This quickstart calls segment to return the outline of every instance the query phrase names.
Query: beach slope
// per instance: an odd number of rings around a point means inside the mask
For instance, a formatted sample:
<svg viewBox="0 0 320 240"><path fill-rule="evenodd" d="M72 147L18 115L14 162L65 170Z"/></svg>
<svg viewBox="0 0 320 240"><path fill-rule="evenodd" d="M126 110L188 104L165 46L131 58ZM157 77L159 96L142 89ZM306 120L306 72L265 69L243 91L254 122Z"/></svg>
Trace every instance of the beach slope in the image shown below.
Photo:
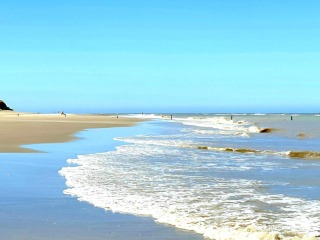
<svg viewBox="0 0 320 240"><path fill-rule="evenodd" d="M0 111L0 152L5 153L13 152L17 153L28 152L35 152L37 151L20 146L24 145L42 143L53 143L70 141L75 139L74 134L79 131L86 129L93 128L125 127L134 125L141 120L134 118L112 116L110 115L84 115L70 114L66 115L60 114L44 114L24 113L20 113L9 111Z"/></svg>

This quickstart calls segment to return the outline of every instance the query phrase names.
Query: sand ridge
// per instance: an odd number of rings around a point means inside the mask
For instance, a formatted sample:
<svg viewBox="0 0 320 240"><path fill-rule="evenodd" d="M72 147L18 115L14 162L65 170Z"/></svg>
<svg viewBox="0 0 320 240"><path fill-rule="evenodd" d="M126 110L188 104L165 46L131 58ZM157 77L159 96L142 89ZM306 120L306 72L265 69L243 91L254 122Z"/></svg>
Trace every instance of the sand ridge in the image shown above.
<svg viewBox="0 0 320 240"><path fill-rule="evenodd" d="M25 113L21 113L10 111L0 111L0 152L4 153L15 152L37 152L34 150L21 147L21 145L44 143L51 143L71 141L75 139L74 134L82 130L93 128L127 127L134 125L143 120L135 118L123 117L114 115L72 114L63 115L59 114L47 114Z"/></svg>

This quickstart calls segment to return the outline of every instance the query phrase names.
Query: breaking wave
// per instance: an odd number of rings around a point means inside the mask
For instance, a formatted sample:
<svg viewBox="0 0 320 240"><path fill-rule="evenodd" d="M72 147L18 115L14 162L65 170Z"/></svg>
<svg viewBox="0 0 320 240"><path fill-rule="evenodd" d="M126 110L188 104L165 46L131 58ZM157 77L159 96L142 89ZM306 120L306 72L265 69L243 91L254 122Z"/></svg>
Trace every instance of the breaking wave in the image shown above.
<svg viewBox="0 0 320 240"><path fill-rule="evenodd" d="M76 196L81 200L89 202L95 206L117 212L148 216L152 217L161 223L170 224L179 228L195 231L210 239L315 239L320 233L319 225L320 219L320 201L305 200L280 194L270 194L265 191L266 186L263 182L255 180L217 177L212 173L223 170L230 172L250 169L250 165L233 168L228 164L224 166L223 159L215 158L207 158L197 159L191 149L182 156L180 150L161 146L134 144L117 147L116 151L98 154L82 155L75 159L67 160L71 164L77 164L77 166L65 167L59 173L66 178L68 188L63 193ZM165 158L170 155L170 162Z"/></svg>

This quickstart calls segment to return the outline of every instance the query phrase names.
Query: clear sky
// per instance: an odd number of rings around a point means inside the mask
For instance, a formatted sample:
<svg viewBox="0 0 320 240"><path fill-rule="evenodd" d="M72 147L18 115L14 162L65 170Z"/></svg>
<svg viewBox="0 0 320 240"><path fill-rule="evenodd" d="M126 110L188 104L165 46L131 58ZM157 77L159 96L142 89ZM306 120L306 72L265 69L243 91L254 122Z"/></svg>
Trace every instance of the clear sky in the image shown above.
<svg viewBox="0 0 320 240"><path fill-rule="evenodd" d="M114 0L0 0L0 98L17 111L52 112L56 111L77 112L258 112L320 112L320 1L299 0Z"/></svg>

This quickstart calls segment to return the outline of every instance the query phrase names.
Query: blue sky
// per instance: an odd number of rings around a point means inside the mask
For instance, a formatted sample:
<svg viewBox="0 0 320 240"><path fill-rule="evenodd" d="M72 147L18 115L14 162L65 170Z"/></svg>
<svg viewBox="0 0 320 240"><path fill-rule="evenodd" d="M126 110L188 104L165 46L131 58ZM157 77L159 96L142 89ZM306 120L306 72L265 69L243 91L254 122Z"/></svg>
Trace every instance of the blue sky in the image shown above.
<svg viewBox="0 0 320 240"><path fill-rule="evenodd" d="M320 28L319 1L271 0L267 1L247 0L122 0L113 1L103 0L60 0L52 1L30 0L26 1L0 0L0 99L4 100L9 106L19 111L52 112L56 111L77 112L256 112L320 112L320 93Z"/></svg>

